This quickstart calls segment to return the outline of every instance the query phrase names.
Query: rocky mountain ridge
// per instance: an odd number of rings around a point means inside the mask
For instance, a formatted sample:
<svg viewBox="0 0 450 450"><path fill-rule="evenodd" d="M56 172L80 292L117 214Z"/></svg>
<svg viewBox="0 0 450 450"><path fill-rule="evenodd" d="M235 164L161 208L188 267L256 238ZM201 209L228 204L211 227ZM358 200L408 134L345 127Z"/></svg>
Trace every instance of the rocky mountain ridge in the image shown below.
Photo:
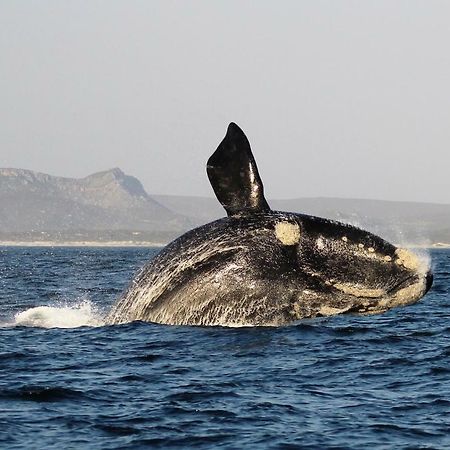
<svg viewBox="0 0 450 450"><path fill-rule="evenodd" d="M166 230L177 231L190 225L190 220L160 204L148 195L139 180L123 173L120 169L116 168L78 179L59 177L23 169L0 169L0 232L78 230L121 230L150 231Z"/></svg>
<svg viewBox="0 0 450 450"><path fill-rule="evenodd" d="M166 242L193 227L224 216L225 212L217 200L211 197L203 197L160 195L149 195L137 178L127 175L120 169L114 168L78 179L59 177L23 169L0 169L0 241L60 240L69 241L95 241ZM286 200L268 200L272 209L297 212L325 217L353 224L374 232L396 243L428 245L439 243L450 243L450 205L372 200L327 198L301 198Z"/></svg>

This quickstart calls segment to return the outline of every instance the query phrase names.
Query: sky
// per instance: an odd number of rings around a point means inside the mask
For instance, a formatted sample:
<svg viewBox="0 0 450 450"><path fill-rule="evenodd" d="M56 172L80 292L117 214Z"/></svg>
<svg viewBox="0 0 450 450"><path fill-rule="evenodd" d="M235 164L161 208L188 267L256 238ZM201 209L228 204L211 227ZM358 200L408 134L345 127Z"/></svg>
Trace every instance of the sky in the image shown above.
<svg viewBox="0 0 450 450"><path fill-rule="evenodd" d="M214 196L205 172L206 161L221 141L231 120L240 125L250 140L268 198L325 197L362 198L450 203L450 50L450 1L379 0L208 1L68 0L0 1L0 166L30 169L54 175L78 178L116 166L139 179L150 194Z"/></svg>

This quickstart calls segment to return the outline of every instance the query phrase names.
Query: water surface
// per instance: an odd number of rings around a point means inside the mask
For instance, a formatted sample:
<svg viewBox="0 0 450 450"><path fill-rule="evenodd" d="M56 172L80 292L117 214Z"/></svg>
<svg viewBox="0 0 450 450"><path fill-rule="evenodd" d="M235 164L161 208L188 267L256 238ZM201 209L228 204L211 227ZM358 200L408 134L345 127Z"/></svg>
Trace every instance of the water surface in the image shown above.
<svg viewBox="0 0 450 450"><path fill-rule="evenodd" d="M432 290L420 303L375 316L341 316L304 321L298 325L278 328L212 328L166 326L138 322L117 326L100 326L102 319L138 267L156 253L158 249L76 248L5 248L0 250L0 449L55 449L67 448L96 449L180 448L269 449L450 448L450 320L449 300L450 278L450 250L432 250L435 280Z"/></svg>

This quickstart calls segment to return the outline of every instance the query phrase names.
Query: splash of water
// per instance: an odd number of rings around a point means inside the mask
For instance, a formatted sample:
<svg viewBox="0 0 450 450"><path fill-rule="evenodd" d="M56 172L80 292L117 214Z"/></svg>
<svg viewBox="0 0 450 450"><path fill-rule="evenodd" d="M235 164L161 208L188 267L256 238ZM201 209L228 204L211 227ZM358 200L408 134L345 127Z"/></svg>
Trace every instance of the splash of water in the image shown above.
<svg viewBox="0 0 450 450"><path fill-rule="evenodd" d="M16 314L12 325L19 326L37 327L46 328L75 328L85 326L95 327L104 325L103 314L92 304L90 300L84 300L73 305L63 304L56 306L40 306L31 308Z"/></svg>

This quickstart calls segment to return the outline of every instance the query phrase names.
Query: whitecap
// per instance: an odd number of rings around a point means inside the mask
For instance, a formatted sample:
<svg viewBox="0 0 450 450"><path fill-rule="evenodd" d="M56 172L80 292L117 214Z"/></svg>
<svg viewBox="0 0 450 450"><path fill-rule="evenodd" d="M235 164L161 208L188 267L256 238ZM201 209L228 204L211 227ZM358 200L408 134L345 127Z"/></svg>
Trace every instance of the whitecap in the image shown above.
<svg viewBox="0 0 450 450"><path fill-rule="evenodd" d="M12 325L19 326L37 327L44 328L75 328L85 326L96 327L104 324L102 315L89 300L84 300L80 302L72 305L65 304L57 306L40 306L31 308L16 314Z"/></svg>

